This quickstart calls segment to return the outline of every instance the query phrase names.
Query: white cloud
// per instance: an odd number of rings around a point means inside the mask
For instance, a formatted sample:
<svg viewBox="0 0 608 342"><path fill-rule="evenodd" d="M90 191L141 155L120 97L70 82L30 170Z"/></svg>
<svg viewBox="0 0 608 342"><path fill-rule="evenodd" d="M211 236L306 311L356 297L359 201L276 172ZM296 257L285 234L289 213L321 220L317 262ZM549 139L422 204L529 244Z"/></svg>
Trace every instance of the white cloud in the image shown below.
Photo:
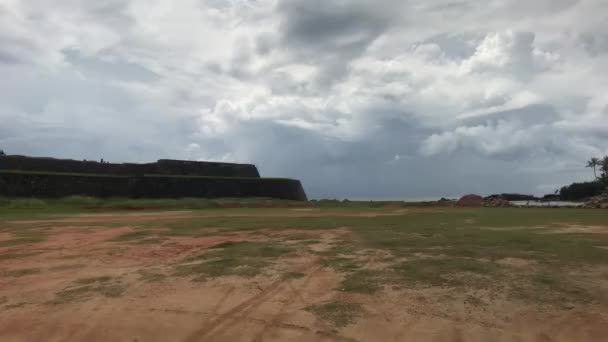
<svg viewBox="0 0 608 342"><path fill-rule="evenodd" d="M472 1L429 0L422 3L396 1L238 0L214 1L109 0L103 1L61 0L50 3L31 0L0 0L0 90L4 95L0 103L0 146L9 152L96 159L98 154L109 160L138 160L165 157L246 161L255 162L270 174L302 177L316 195L396 195L401 192L418 196L463 191L468 186L491 193L505 166L514 170L504 184L522 189L580 179L587 174L575 168L587 157L608 153L608 57L608 25L600 13L608 12L608 3L602 0ZM435 175L427 170L440 159L453 164L454 181L437 186ZM385 175L370 188L358 187L377 174ZM555 170L548 180L541 170ZM479 163L476 173L466 164Z"/></svg>
<svg viewBox="0 0 608 342"><path fill-rule="evenodd" d="M421 147L421 152L425 155L430 155L447 152L451 153L461 149L471 149L482 154L489 156L503 156L518 153L516 157L521 157L522 152L531 151L539 147L534 145L539 141L538 134L542 134L546 126L544 125L525 126L518 122L498 120L498 122L485 125L469 126L460 126L453 130L432 135L425 140Z"/></svg>

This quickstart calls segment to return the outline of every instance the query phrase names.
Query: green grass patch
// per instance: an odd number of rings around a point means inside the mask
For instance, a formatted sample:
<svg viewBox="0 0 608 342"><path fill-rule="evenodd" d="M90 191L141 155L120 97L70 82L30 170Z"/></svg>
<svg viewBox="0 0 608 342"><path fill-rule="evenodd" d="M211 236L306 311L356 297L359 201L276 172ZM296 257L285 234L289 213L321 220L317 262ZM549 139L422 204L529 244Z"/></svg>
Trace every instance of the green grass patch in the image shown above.
<svg viewBox="0 0 608 342"><path fill-rule="evenodd" d="M162 244L165 240L166 239L156 238L147 238L143 239L137 240L131 242L131 244L138 245L155 245Z"/></svg>
<svg viewBox="0 0 608 342"><path fill-rule="evenodd" d="M123 234L122 234L111 239L108 241L119 242L139 240L149 237L149 236L154 233L151 231L145 230L141 230L139 231L131 232Z"/></svg>
<svg viewBox="0 0 608 342"><path fill-rule="evenodd" d="M283 275L284 280L285 279L300 279L305 277L305 274L300 272L288 272Z"/></svg>
<svg viewBox="0 0 608 342"><path fill-rule="evenodd" d="M83 278L75 281L69 286L61 291L55 294L55 299L50 302L53 304L61 304L87 300L97 295L112 298L120 297L127 288L117 280L107 276L102 276L100 277Z"/></svg>
<svg viewBox="0 0 608 342"><path fill-rule="evenodd" d="M0 261L7 260L17 259L32 256L38 255L44 253L42 252L30 252L28 253L15 253L1 254L0 257Z"/></svg>
<svg viewBox="0 0 608 342"><path fill-rule="evenodd" d="M162 225L167 227L169 229L159 234L161 235L166 236L197 236L204 233L205 222L201 220L178 220Z"/></svg>
<svg viewBox="0 0 608 342"><path fill-rule="evenodd" d="M43 231L39 230L29 229L24 229L13 232L14 238L9 240L0 241L0 247L8 247L29 244L33 244L45 241L46 240L46 236Z"/></svg>
<svg viewBox="0 0 608 342"><path fill-rule="evenodd" d="M81 278L74 281L75 284L80 284L82 285L87 284L100 283L104 283L108 282L113 279L111 276L99 276L97 277L93 277Z"/></svg>
<svg viewBox="0 0 608 342"><path fill-rule="evenodd" d="M364 313L362 305L357 303L339 302L330 302L328 303L312 305L306 308L306 310L316 315L321 320L328 322L339 329L352 323Z"/></svg>
<svg viewBox="0 0 608 342"><path fill-rule="evenodd" d="M86 264L65 264L67 265L62 265L51 267L48 269L51 271L61 271L77 269L83 268L87 266Z"/></svg>
<svg viewBox="0 0 608 342"><path fill-rule="evenodd" d="M18 302L20 303L15 303L6 305L5 308L7 310L21 308L32 303L24 302Z"/></svg>
<svg viewBox="0 0 608 342"><path fill-rule="evenodd" d="M40 199L34 198L25 198L23 199L18 199L10 200L5 206L9 209L15 210L24 209L28 209L32 210L37 209L45 209L48 203Z"/></svg>
<svg viewBox="0 0 608 342"><path fill-rule="evenodd" d="M23 269L10 269L0 270L0 276L5 277L19 277L31 275L40 273L42 271L38 268L27 268Z"/></svg>
<svg viewBox="0 0 608 342"><path fill-rule="evenodd" d="M403 217L397 216L366 218L359 218L355 221L341 222L353 232L351 241L346 241L346 245L356 249L368 248L389 250L395 256L410 257L418 253L435 254L441 253L447 257L467 258L496 260L508 257L532 259L544 263L577 265L578 264L608 264L608 251L594 246L608 244L608 234L553 234L547 231L526 229L531 226L543 225L548 226L557 222L574 224L605 225L608 220L608 214L602 211L571 209L523 209L503 208L499 209L480 208L476 209L445 209L441 212L433 213L420 213ZM463 222L468 219L474 220L472 225Z"/></svg>
<svg viewBox="0 0 608 342"><path fill-rule="evenodd" d="M296 241L309 240L314 237L310 234L298 233L294 234L291 234L285 237L285 240L291 241L290 240Z"/></svg>
<svg viewBox="0 0 608 342"><path fill-rule="evenodd" d="M106 212L121 212L128 211L130 207L140 207L156 211L160 208L167 208L189 210L211 210L219 208L222 203L237 203L244 207L251 206L255 207L259 203L271 201L275 205L291 205L294 201L265 198L189 198L143 199L121 198L117 197L101 198L82 196L70 196L62 198L9 198L0 196L0 222L4 219L26 219L43 218L50 215L88 213L101 211ZM242 209L219 209L220 212L239 210Z"/></svg>
<svg viewBox="0 0 608 342"><path fill-rule="evenodd" d="M549 272L548 270L530 275L527 279L523 279L516 283L511 289L511 294L512 298L530 302L562 304L574 303L581 304L588 304L599 300L606 299L598 295L591 289L587 288L567 277L559 274L559 271Z"/></svg>
<svg viewBox="0 0 608 342"><path fill-rule="evenodd" d="M230 241L222 243L210 247L211 250L222 249L217 254L224 256L250 258L276 258L291 252L291 248L288 247L281 244L277 241Z"/></svg>
<svg viewBox="0 0 608 342"><path fill-rule="evenodd" d="M471 295L467 295L464 300L464 303L469 305L479 307L485 305L485 302L481 299L475 296Z"/></svg>
<svg viewBox="0 0 608 342"><path fill-rule="evenodd" d="M345 292L352 292L372 294L379 290L384 285L390 282L386 278L385 272L366 270L362 270L347 275L340 285L338 289Z"/></svg>
<svg viewBox="0 0 608 342"><path fill-rule="evenodd" d="M457 258L428 258L403 262L393 267L399 279L404 285L409 286L415 285L422 286L457 286L464 285L462 281L471 280L470 286L480 286L486 282L477 277L463 276L463 273L482 275L491 275L495 276L487 281L496 281L498 265L488 262L484 262L471 259Z"/></svg>
<svg viewBox="0 0 608 342"><path fill-rule="evenodd" d="M457 288L486 286L490 283L498 281L502 276L499 270L499 266L492 263L460 258L452 258L448 259L440 258L426 259L422 258L395 264L382 270L346 269L348 272L338 288L339 291L373 294L385 286L409 287L424 286L452 287ZM345 269L336 268L341 271Z"/></svg>
<svg viewBox="0 0 608 342"><path fill-rule="evenodd" d="M207 278L213 278L222 276L233 275L245 277L250 277L258 275L268 266L272 264L277 258L292 252L292 248L282 245L276 241L229 241L210 247L205 253L186 260L192 263L176 265L175 274L179 276L194 276L196 280L203 280Z"/></svg>
<svg viewBox="0 0 608 342"><path fill-rule="evenodd" d="M167 277L167 275L153 270L139 270L138 272L140 276L139 279L140 281L149 282L159 282L165 280Z"/></svg>
<svg viewBox="0 0 608 342"><path fill-rule="evenodd" d="M338 257L328 257L321 260L321 265L325 267L329 267L341 272L350 272L358 270L361 266L360 263L355 260L350 258Z"/></svg>
<svg viewBox="0 0 608 342"><path fill-rule="evenodd" d="M175 275L180 276L194 276L196 281L203 281L209 278L232 275L244 277L252 277L262 273L263 269L269 265L270 263L266 261L257 259L241 259L226 257L194 264L178 265L175 269Z"/></svg>

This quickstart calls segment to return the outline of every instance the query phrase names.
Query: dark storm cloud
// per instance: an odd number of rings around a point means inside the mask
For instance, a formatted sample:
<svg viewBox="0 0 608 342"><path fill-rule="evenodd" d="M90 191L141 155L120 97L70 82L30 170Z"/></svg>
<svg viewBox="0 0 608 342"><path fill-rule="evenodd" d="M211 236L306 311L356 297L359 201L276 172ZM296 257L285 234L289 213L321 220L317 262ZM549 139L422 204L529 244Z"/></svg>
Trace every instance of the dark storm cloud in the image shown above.
<svg viewBox="0 0 608 342"><path fill-rule="evenodd" d="M285 42L290 45L300 45L304 48L314 48L318 49L327 48L335 50L345 48L355 48L368 43L390 24L388 13L379 12L375 10L373 4L366 3L359 1L345 2L313 0L311 1L286 1L281 4L280 9L283 13L282 28Z"/></svg>
<svg viewBox="0 0 608 342"><path fill-rule="evenodd" d="M359 0L347 2L342 1L304 0L284 1L279 5L279 11L281 15L281 38L283 46L289 48L293 58L300 62L313 63L321 69L319 84L328 84L338 81L347 71L348 63L353 59L361 55L366 48L380 35L392 25L399 15L400 2L395 1L384 1L380 4Z"/></svg>

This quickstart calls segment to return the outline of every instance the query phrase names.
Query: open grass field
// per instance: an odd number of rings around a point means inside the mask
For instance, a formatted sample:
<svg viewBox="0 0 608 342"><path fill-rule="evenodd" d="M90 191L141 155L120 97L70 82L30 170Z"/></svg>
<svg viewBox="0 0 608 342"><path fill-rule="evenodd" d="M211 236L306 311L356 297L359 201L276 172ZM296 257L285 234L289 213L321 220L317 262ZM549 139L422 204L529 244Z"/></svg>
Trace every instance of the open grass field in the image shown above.
<svg viewBox="0 0 608 342"><path fill-rule="evenodd" d="M217 208L217 204L200 200L144 201L101 201L90 199L72 199L56 201L0 200L0 341L457 341L602 341L608 338L608 210L501 208L406 208L354 203L306 208ZM115 211L135 204L164 210ZM106 204L111 211L98 210Z"/></svg>

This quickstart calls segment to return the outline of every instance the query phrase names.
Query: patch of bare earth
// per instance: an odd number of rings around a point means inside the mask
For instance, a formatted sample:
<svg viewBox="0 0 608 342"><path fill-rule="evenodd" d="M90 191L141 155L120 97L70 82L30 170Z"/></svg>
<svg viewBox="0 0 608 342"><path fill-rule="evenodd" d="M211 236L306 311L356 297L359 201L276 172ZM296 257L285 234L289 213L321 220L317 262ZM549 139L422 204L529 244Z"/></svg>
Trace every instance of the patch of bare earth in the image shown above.
<svg viewBox="0 0 608 342"><path fill-rule="evenodd" d="M430 213L441 212L441 210L432 209L418 208L409 208L405 209L399 209L392 211L392 213L397 214L401 214L420 213Z"/></svg>
<svg viewBox="0 0 608 342"><path fill-rule="evenodd" d="M578 233L599 234L608 234L608 226L593 226L571 225L561 225L557 228L548 230L547 232L552 233Z"/></svg>
<svg viewBox="0 0 608 342"><path fill-rule="evenodd" d="M191 211L182 211L143 213L111 214L105 213L80 215L62 218L57 218L41 220L23 220L13 221L9 223L16 224L78 223L113 222L141 222L163 220L175 220L188 219L211 218L234 217L254 218L265 217L369 217L392 216L398 216L410 213L423 212L431 212L431 210L420 209L420 210L403 209L390 212L372 211L368 212L352 211L343 211L299 210L290 210L282 212L264 212L238 213L230 212L215 214L196 214Z"/></svg>
<svg viewBox="0 0 608 342"><path fill-rule="evenodd" d="M586 233L589 234L608 234L608 226L590 226L567 224L558 223L551 226L539 226L517 227L503 227L499 228L493 227L483 227L483 229L500 231L503 230L519 230L521 229L538 231L539 233L556 234Z"/></svg>
<svg viewBox="0 0 608 342"><path fill-rule="evenodd" d="M518 258L511 257L507 257L496 261L497 263L501 265L508 266L516 268L528 268L536 263L534 261Z"/></svg>
<svg viewBox="0 0 608 342"><path fill-rule="evenodd" d="M0 232L0 242L3 241L11 240L13 238L13 234L6 232Z"/></svg>
<svg viewBox="0 0 608 342"><path fill-rule="evenodd" d="M134 231L134 227L96 228L84 226L53 227L46 241L36 244L10 247L10 253L41 252L27 257L0 260L0 269L38 268L41 272L0 279L0 341L224 341L229 342L270 341L427 341L431 342L476 341L600 341L608 335L607 308L583 307L568 311L538 311L535 307L513 303L486 290L456 294L448 289L436 288L397 289L385 288L373 295L342 292L338 290L345 275L321 265L321 258L304 250L279 258L266 275L247 278L231 276L215 278L202 282L172 275L172 265L214 245L228 241L278 239L304 234L319 241L307 247L318 252L327 252L349 233L348 228L319 231L288 230L280 231L263 230L226 236L218 234L201 237L168 237L160 244L134 244L108 241L115 237ZM338 327L307 310L310 306L333 302L356 303L362 305L362 313L346 326ZM383 270L392 256L383 250L360 250L354 257L368 270ZM75 289L85 291L87 296L67 297L58 302L57 297ZM513 267L524 266L522 260L502 260ZM299 278L284 278L286 272L301 274ZM109 291L110 286L119 286L119 290ZM163 275L156 279L149 274Z"/></svg>

